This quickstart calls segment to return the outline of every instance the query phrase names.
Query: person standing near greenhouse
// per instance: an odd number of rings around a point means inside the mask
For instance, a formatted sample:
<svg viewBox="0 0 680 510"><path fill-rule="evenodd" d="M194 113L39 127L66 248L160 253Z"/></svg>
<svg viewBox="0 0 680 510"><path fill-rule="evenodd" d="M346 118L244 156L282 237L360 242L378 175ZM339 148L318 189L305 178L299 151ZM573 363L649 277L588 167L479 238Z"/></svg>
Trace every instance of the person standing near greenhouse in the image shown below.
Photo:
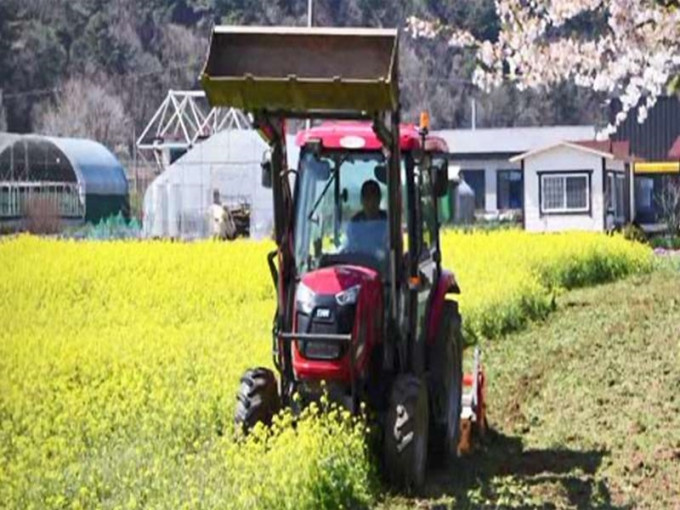
<svg viewBox="0 0 680 510"><path fill-rule="evenodd" d="M227 239L235 239L236 228L229 212L225 206L221 204L220 193L218 189L213 189L213 203L208 209L209 216L210 234L213 239L225 240Z"/></svg>

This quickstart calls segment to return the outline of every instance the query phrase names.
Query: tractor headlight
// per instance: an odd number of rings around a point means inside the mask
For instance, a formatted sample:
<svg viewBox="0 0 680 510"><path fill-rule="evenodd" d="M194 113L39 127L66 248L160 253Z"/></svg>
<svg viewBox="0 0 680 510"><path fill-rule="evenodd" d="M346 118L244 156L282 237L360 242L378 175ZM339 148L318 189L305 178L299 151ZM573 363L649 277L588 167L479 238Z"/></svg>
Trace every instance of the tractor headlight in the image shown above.
<svg viewBox="0 0 680 510"><path fill-rule="evenodd" d="M311 314L313 308L313 304L315 296L315 293L308 287L301 282L298 285L295 298L300 311L306 314Z"/></svg>
<svg viewBox="0 0 680 510"><path fill-rule="evenodd" d="M335 295L335 298L338 305L343 306L355 304L361 287L361 285L356 285Z"/></svg>

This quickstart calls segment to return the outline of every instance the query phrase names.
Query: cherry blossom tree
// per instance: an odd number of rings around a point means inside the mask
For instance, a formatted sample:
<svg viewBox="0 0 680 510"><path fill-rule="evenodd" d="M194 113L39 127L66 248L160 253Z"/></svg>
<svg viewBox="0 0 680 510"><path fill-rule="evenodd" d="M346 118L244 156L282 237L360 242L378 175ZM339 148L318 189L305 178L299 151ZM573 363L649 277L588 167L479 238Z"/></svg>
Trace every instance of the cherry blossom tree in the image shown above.
<svg viewBox="0 0 680 510"><path fill-rule="evenodd" d="M409 32L416 38L446 37L451 46L472 48L476 53L478 63L472 78L476 85L487 91L508 80L521 89L553 86L564 80L571 80L579 86L605 93L609 99L619 98L622 106L614 121L601 135L607 136L626 119L631 109L637 107L639 122L643 122L658 97L674 87L677 91L680 72L680 9L676 0L494 0L501 27L497 41L479 40L470 33L439 22L410 17L407 23Z"/></svg>

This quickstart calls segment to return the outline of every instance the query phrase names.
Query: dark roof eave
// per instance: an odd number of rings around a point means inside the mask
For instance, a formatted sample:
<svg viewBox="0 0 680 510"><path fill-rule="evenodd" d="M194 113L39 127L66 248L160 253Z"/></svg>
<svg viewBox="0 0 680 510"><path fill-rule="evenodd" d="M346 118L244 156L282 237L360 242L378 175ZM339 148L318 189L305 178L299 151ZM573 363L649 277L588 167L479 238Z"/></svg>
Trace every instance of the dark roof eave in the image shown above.
<svg viewBox="0 0 680 510"><path fill-rule="evenodd" d="M449 152L448 155L449 159L456 160L456 159L467 160L474 160L497 159L506 160L517 155L521 154L523 152L485 152L465 153Z"/></svg>

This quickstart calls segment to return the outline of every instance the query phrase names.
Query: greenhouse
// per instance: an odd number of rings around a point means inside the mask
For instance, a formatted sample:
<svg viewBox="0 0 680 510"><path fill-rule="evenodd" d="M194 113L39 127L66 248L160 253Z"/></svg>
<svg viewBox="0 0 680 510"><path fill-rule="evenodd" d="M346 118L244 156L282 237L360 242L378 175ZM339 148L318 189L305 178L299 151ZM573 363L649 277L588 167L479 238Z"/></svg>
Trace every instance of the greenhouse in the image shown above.
<svg viewBox="0 0 680 510"><path fill-rule="evenodd" d="M217 133L195 146L172 164L150 184L144 196L143 232L146 237L168 237L178 239L194 239L208 237L210 233L208 213L210 207L218 196L220 204L230 209L246 209L249 215L249 236L256 239L271 236L273 225L273 210L271 190L261 186L261 163L268 147L256 131L248 129L227 129ZM287 148L290 169L297 166L298 149L294 142L294 137L289 137Z"/></svg>
<svg viewBox="0 0 680 510"><path fill-rule="evenodd" d="M129 216L128 184L123 167L112 153L102 145L92 140L0 133L0 222L6 226L21 226L22 222L32 214L47 214L57 217L64 223L77 224L87 221L96 223L103 218L120 213Z"/></svg>

